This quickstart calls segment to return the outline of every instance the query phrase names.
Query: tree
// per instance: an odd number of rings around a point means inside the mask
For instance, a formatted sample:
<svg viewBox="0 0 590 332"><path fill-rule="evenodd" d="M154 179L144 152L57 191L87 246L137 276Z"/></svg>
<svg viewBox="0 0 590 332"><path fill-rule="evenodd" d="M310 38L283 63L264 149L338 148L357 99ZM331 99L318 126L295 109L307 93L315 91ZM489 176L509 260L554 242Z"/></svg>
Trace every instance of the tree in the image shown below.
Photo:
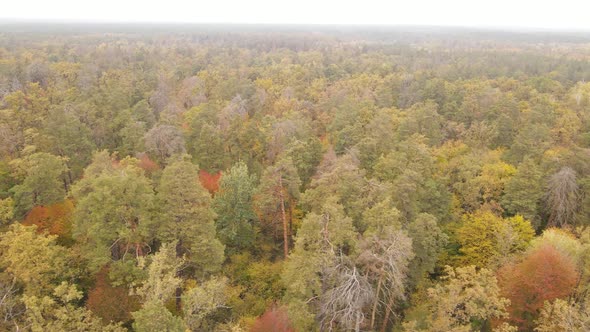
<svg viewBox="0 0 590 332"><path fill-rule="evenodd" d="M545 301L551 301L559 298L563 299L572 294L577 283L579 276L574 263L569 257L563 255L551 245L547 244L537 248L528 253L520 262L510 263L502 267L498 273L499 284L501 289L501 294L511 300L508 309L510 316L510 321L524 330L532 330L535 321L543 307Z"/></svg>
<svg viewBox="0 0 590 332"><path fill-rule="evenodd" d="M302 206L307 210L320 213L327 200L332 197L336 197L338 201L343 207L346 214L353 219L354 225L360 230L364 230L363 214L366 209L376 203L385 199L391 192L392 188L386 184L373 179L370 180L366 178L366 172L358 166L360 162L353 150L347 154L337 157L333 150L328 150L325 154L321 164L319 165L318 170L311 183L303 195L301 201Z"/></svg>
<svg viewBox="0 0 590 332"><path fill-rule="evenodd" d="M22 222L23 225L27 226L36 225L38 232L43 233L47 232L47 233L58 236L58 243L64 245L70 245L73 243L72 234L72 217L74 209L74 203L70 200L65 200L65 201L47 206L39 206L35 207L30 211Z"/></svg>
<svg viewBox="0 0 590 332"><path fill-rule="evenodd" d="M461 247L459 250L462 255L459 258L463 264L475 265L479 267L487 267L496 265L509 257L509 255L515 254L525 250L529 242L534 236L534 231L530 223L519 216L504 219L488 211L478 211L472 214L463 215L461 226L456 230L456 238Z"/></svg>
<svg viewBox="0 0 590 332"><path fill-rule="evenodd" d="M446 267L446 275L442 279L443 283L428 290L429 301L428 306L428 315L421 324L414 322L410 324L405 324L405 331L422 331L441 332L445 331L464 332L479 330L493 319L503 318L507 317L506 309L510 302L501 296L497 280L492 271L484 268L477 270L474 265L454 269ZM419 328L418 325L423 325L427 328Z"/></svg>
<svg viewBox="0 0 590 332"><path fill-rule="evenodd" d="M68 183L73 183L81 174L84 167L90 162L91 156L95 146L91 139L91 132L87 125L81 122L78 115L74 109L68 108L59 108L51 111L45 124L43 131L46 137L46 141L42 142L40 147L45 151L61 157L67 168L67 179Z"/></svg>
<svg viewBox="0 0 590 332"><path fill-rule="evenodd" d="M157 125L150 129L145 135L145 146L148 152L152 154L159 162L165 162L167 158L175 154L181 154L186 152L185 145L183 136L179 129L171 125Z"/></svg>
<svg viewBox="0 0 590 332"><path fill-rule="evenodd" d="M23 285L25 294L36 295L50 294L55 286L61 282L75 275L76 269L66 248L56 244L57 236L38 234L35 226L25 226L17 223L10 226L9 230L1 235L0 240L0 263L3 269Z"/></svg>
<svg viewBox="0 0 590 332"><path fill-rule="evenodd" d="M538 227L539 220L538 211L538 206L543 196L542 174L538 166L532 158L526 158L518 167L514 176L510 178L506 184L504 191L504 195L502 198L502 205L510 215L520 214L525 218L532 221Z"/></svg>
<svg viewBox="0 0 590 332"><path fill-rule="evenodd" d="M4 199L0 199L0 224L4 224L3 225L7 224L12 221L12 220L14 216L14 200L10 197Z"/></svg>
<svg viewBox="0 0 590 332"><path fill-rule="evenodd" d="M579 196L578 189L578 185L576 181L576 173L571 167L563 167L556 173L550 177L547 188L546 197L547 207L549 215L549 219L548 224L551 226L557 226L562 227L576 224L575 215L578 208L578 203Z"/></svg>
<svg viewBox="0 0 590 332"><path fill-rule="evenodd" d="M109 272L109 268L104 267L94 276L94 285L88 292L88 296L85 307L98 317L102 318L103 322L117 322L126 323L131 320L131 312L135 311L139 309L140 304L137 298L129 295L129 288L125 285L121 285L115 286L110 279ZM113 303L117 304L115 307Z"/></svg>
<svg viewBox="0 0 590 332"><path fill-rule="evenodd" d="M573 234L566 230L558 228L549 228L544 230L542 234L531 241L529 250L535 250L547 245L549 245L556 249L562 255L569 258L577 265L583 261L586 249L584 244ZM583 232L582 236L586 235Z"/></svg>
<svg viewBox="0 0 590 332"><path fill-rule="evenodd" d="M82 298L82 293L73 285L63 282L55 288L52 294L41 297L35 295L31 296L25 295L23 301L27 308L25 320L28 328L31 332L57 331L120 332L127 331L123 327L113 324L106 325L102 323L101 319L93 315L89 310L77 307L74 303Z"/></svg>
<svg viewBox="0 0 590 332"><path fill-rule="evenodd" d="M141 332L161 331L172 332L185 332L187 328L181 317L174 316L161 302L146 302L141 309L133 313L134 322L133 327L134 331Z"/></svg>
<svg viewBox="0 0 590 332"><path fill-rule="evenodd" d="M331 285L320 297L320 325L323 329L332 330L334 327L346 330L352 330L359 332L361 325L365 319L364 311L373 301L374 294L371 286L366 276L362 275L358 269L354 266L350 267L341 259L340 263L330 269L326 279Z"/></svg>
<svg viewBox="0 0 590 332"><path fill-rule="evenodd" d="M258 219L253 209L253 197L255 190L255 176L249 175L247 165L241 161L233 166L222 178L220 184L220 188L213 201L213 206L218 216L216 222L218 233L221 239L227 246L238 250L249 248L253 245L255 233L254 224Z"/></svg>
<svg viewBox="0 0 590 332"><path fill-rule="evenodd" d="M0 328L8 331L9 330L13 329L18 331L23 324L24 319L23 317L26 312L26 307L22 301L22 296L20 296L21 291L16 280L3 274L0 284L0 313L3 318L0 322Z"/></svg>
<svg viewBox="0 0 590 332"><path fill-rule="evenodd" d="M93 267L97 269L108 262L143 256L150 246L155 228L153 221L154 195L151 183L143 174L142 170L135 166L136 160L126 159L120 162L107 159L108 155L102 154L95 155L95 160L85 171L85 177L73 187L73 196L77 202L74 214L74 222L73 233L75 238L82 243L91 261Z"/></svg>
<svg viewBox="0 0 590 332"><path fill-rule="evenodd" d="M226 307L225 305L226 297L225 293L227 285L227 279L223 278L213 278L187 290L183 297L183 307L184 319L187 325L190 330L213 330L216 326L207 325L206 318L210 315L214 313L217 309Z"/></svg>
<svg viewBox="0 0 590 332"><path fill-rule="evenodd" d="M399 143L395 150L381 156L375 165L373 172L379 180L389 182L395 190L392 190L392 197L396 206L401 212L403 217L408 221L414 219L420 211L420 202L426 201L425 196L430 200L445 196L435 192L441 187L427 188L434 171L434 160L424 137L417 135L413 135L408 139ZM435 189L433 193L430 189Z"/></svg>
<svg viewBox="0 0 590 332"><path fill-rule="evenodd" d="M219 189L219 183L222 176L222 172L220 171L217 172L212 174L203 169L199 170L199 178L200 182L202 185L211 195L215 195L215 194Z"/></svg>
<svg viewBox="0 0 590 332"><path fill-rule="evenodd" d="M160 209L156 235L162 242L168 242L177 241L176 253L177 257L186 256L189 262L193 264L200 275L218 271L224 258L223 254L224 246L217 240L214 221L215 214L211 207L211 198L209 194L202 186L199 181L197 167L187 160L178 160L170 163L164 170L159 184L157 197Z"/></svg>
<svg viewBox="0 0 590 332"><path fill-rule="evenodd" d="M291 326L287 312L284 308L274 306L267 310L262 316L258 317L252 326L249 332L296 332Z"/></svg>
<svg viewBox="0 0 590 332"><path fill-rule="evenodd" d="M417 216L417 218L410 223L407 228L408 234L412 240L412 248L415 255L414 259L410 262L409 271L411 283L415 286L426 273L433 273L438 258L444 249L448 241L448 236L440 229L434 216L423 213Z"/></svg>
<svg viewBox="0 0 590 332"><path fill-rule="evenodd" d="M66 170L65 166L62 159L50 154L41 152L35 153L13 163L19 173L23 174L23 180L22 184L15 186L11 190L14 194L15 205L14 210L15 217L22 218L32 207L40 205L48 205L59 202L64 199L67 188L67 184L63 176Z"/></svg>
<svg viewBox="0 0 590 332"><path fill-rule="evenodd" d="M287 215L287 209L291 210L294 206L296 201L299 197L300 180L291 159L288 156L280 159L273 165L268 167L264 172L256 192L255 201L256 207L263 213L263 218L269 220L274 224L276 220L282 221L283 239L283 252L285 259L288 255L291 224L291 214Z"/></svg>
<svg viewBox="0 0 590 332"><path fill-rule="evenodd" d="M414 255L412 248L412 241L405 232L398 229L394 226L387 226L379 232L372 232L369 230L365 235L360 245L361 251L357 261L363 268L372 281L377 282L377 288L374 295L372 293L368 298L373 301L371 316L371 329L375 326L375 317L378 309L385 308L381 310L383 319L381 326L381 332L385 331L389 323L389 319L394 309L395 302L405 298L405 293L407 281L408 267Z"/></svg>
<svg viewBox="0 0 590 332"><path fill-rule="evenodd" d="M135 331L159 331L182 332L186 330L186 326L182 318L174 316L166 307L165 304L168 300L174 297L177 289L181 286L183 280L178 277L178 273L184 263L183 259L177 257L176 252L177 243L174 242L169 244L163 244L158 252L150 258L151 260L148 265L148 260L142 257L139 261L139 266L147 272L147 278L142 284L131 291L131 294L139 296L144 302L142 308L132 314L135 321L133 325Z"/></svg>
<svg viewBox="0 0 590 332"><path fill-rule="evenodd" d="M431 146L434 146L439 144L442 138L442 119L438 112L438 106L432 101L430 100L424 103L414 104L404 115L399 125L398 130L399 135L402 140L408 138L414 134L418 134L422 135L428 139Z"/></svg>
<svg viewBox="0 0 590 332"><path fill-rule="evenodd" d="M320 213L311 212L304 219L296 237L294 250L287 260L282 279L286 287L285 300L288 306L289 315L295 327L301 330L309 330L315 321L315 312L319 315L328 314L319 312L320 303L319 299L327 290L338 285L338 283L330 282L330 270L336 268L338 255L346 255L354 251L356 246L356 238L352 220L344 215L342 206L336 203L335 197L330 197L326 202Z"/></svg>
<svg viewBox="0 0 590 332"><path fill-rule="evenodd" d="M587 307L575 302L557 299L552 302L545 302L544 306L541 310L539 317L536 322L537 326L535 328L535 332L557 332L564 331L581 332L590 330L590 313Z"/></svg>

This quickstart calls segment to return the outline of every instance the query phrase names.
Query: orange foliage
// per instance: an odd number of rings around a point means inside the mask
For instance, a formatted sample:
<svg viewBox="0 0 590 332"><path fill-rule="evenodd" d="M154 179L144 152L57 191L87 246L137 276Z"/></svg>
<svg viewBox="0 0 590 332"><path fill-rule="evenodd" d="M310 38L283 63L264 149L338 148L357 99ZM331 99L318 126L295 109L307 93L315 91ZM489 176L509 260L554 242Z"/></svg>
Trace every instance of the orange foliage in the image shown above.
<svg viewBox="0 0 590 332"><path fill-rule="evenodd" d="M89 292L86 307L98 316L102 318L105 323L111 322L126 322L131 320L131 313L139 309L140 305L139 301L135 298L129 296L129 289L124 286L115 287L110 284L108 275L109 270L108 267L104 267L96 274L94 287Z"/></svg>
<svg viewBox="0 0 590 332"><path fill-rule="evenodd" d="M294 328L290 324L287 312L284 308L273 307L267 310L262 316L258 317L252 326L249 332L295 332Z"/></svg>
<svg viewBox="0 0 590 332"><path fill-rule="evenodd" d="M200 170L199 173L199 179L203 187L208 190L211 194L213 194L219 190L219 182L221 178L222 174L222 172L220 171L214 174L210 174L205 170Z"/></svg>
<svg viewBox="0 0 590 332"><path fill-rule="evenodd" d="M141 154L137 156L139 161L137 165L137 166L144 170L147 174L149 174L160 169L159 165L157 163L150 159L148 155L144 153Z"/></svg>
<svg viewBox="0 0 590 332"><path fill-rule="evenodd" d="M47 232L53 235L58 235L61 240L66 240L71 239L72 221L72 215L74 208L74 206L71 200L66 200L62 202L47 206L36 206L29 212L23 221L22 224L27 226L36 225L39 232Z"/></svg>
<svg viewBox="0 0 590 332"><path fill-rule="evenodd" d="M573 292L579 276L574 263L570 258L563 255L551 245L544 245L529 253L521 262L506 265L499 270L498 275L499 284L501 288L502 295L511 301L509 308L510 320L522 330L532 331L540 310L543 306L545 301L549 301L559 298L565 298Z"/></svg>

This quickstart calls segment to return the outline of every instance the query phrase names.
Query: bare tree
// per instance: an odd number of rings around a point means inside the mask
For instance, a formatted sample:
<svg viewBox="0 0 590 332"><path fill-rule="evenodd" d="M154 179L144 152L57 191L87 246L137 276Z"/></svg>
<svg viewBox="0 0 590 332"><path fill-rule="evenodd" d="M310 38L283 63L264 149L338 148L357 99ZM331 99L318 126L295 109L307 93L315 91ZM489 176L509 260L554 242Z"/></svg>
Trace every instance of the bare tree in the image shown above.
<svg viewBox="0 0 590 332"><path fill-rule="evenodd" d="M358 262L364 266L371 278L377 280L377 288L371 314L371 329L374 329L376 312L381 307L385 306L384 317L382 324L382 331L384 331L388 323L394 308L395 301L405 297L405 289L409 264L414 255L412 248L412 240L402 231L389 229L378 235L373 235L366 238L362 244L362 253L359 255Z"/></svg>
<svg viewBox="0 0 590 332"><path fill-rule="evenodd" d="M20 331L22 327L19 326L19 317L23 315L26 309L18 296L19 290L14 279L10 281L4 281L0 282L0 314L1 316L0 329L4 329L8 330L11 325L14 329L14 331Z"/></svg>
<svg viewBox="0 0 590 332"><path fill-rule="evenodd" d="M340 263L333 268L331 275L335 286L324 293L321 298L320 310L321 326L331 332L336 327L342 328L348 330L360 331L361 325L365 319L364 310L372 302L374 297L373 290L366 276L360 274L360 272L354 265L351 267L340 257Z"/></svg>
<svg viewBox="0 0 590 332"><path fill-rule="evenodd" d="M169 125L158 125L149 130L145 136L145 146L147 150L157 157L161 161L165 161L166 159L174 154L180 154L185 152L185 142L181 132L177 127Z"/></svg>
<svg viewBox="0 0 590 332"><path fill-rule="evenodd" d="M549 178L546 196L547 207L549 214L549 225L563 227L571 224L575 224L575 215L578 208L579 198L579 188L576 179L576 172L571 168L566 166Z"/></svg>

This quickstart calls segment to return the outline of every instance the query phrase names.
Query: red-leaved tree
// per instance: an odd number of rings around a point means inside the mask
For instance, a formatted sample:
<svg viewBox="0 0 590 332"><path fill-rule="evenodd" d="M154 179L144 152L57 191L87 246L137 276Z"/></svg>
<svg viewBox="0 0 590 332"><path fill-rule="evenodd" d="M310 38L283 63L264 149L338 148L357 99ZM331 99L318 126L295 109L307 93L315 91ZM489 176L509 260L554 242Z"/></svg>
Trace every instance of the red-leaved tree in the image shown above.
<svg viewBox="0 0 590 332"><path fill-rule="evenodd" d="M293 332L295 331L290 324L287 312L284 308L280 307L272 307L265 312L262 316L258 317L252 326L249 332Z"/></svg>
<svg viewBox="0 0 590 332"><path fill-rule="evenodd" d="M573 292L579 277L575 264L570 258L563 255L551 245L546 244L530 252L520 262L508 264L500 269L498 273L498 279L502 295L512 301L509 307L510 321L524 331L532 331L534 324L545 301L549 301L559 298L565 298Z"/></svg>
<svg viewBox="0 0 590 332"><path fill-rule="evenodd" d="M50 234L59 236L59 241L63 244L71 241L72 221L72 215L74 208L74 206L71 200L65 200L65 201L46 206L36 206L29 212L23 221L22 224L27 226L36 225L39 232L47 232Z"/></svg>
<svg viewBox="0 0 590 332"><path fill-rule="evenodd" d="M222 175L221 171L212 174L202 169L199 172L199 179L203 187L209 191L209 193L213 194L219 190L219 183Z"/></svg>
<svg viewBox="0 0 590 332"><path fill-rule="evenodd" d="M137 298L129 296L129 289L124 286L120 286L116 287L110 284L109 279L109 269L105 266L95 275L95 286L89 291L86 307L99 317L101 317L105 323L114 322L126 322L131 320L131 312L138 310L140 308L140 304Z"/></svg>

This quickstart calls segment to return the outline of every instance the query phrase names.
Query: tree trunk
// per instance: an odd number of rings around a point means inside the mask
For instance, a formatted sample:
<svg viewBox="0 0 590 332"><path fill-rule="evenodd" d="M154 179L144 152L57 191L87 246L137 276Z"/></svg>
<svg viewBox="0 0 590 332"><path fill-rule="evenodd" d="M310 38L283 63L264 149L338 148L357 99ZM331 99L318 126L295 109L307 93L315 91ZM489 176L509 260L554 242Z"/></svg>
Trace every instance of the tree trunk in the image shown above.
<svg viewBox="0 0 590 332"><path fill-rule="evenodd" d="M182 312L181 311L181 303L182 289L181 287L177 287L175 291L175 304L177 312L178 313ZM182 257L182 247L181 249L182 243L182 239L179 239L176 246L176 256L178 257ZM177 271L177 277L181 277L180 275L180 271L181 270Z"/></svg>
<svg viewBox="0 0 590 332"><path fill-rule="evenodd" d="M355 332L360 332L360 325L361 321L360 312L357 312L356 317Z"/></svg>
<svg viewBox="0 0 590 332"><path fill-rule="evenodd" d="M289 246L288 241L288 226L285 209L285 202L282 183L282 175L280 175L279 180L279 194L281 209L282 221L283 225L283 229L284 251L284 255L285 259L287 258L288 254L288 250Z"/></svg>
<svg viewBox="0 0 590 332"><path fill-rule="evenodd" d="M381 288L382 279L383 279L382 275L380 275L377 288L376 295L372 310L371 318L371 322L370 327L372 331L374 328L375 319L377 307L378 305Z"/></svg>
<svg viewBox="0 0 590 332"><path fill-rule="evenodd" d="M385 332L389 322L389 318L393 304L394 304L395 298L391 293L390 296L390 297L386 307L386 311L385 314L381 328L381 332Z"/></svg>

